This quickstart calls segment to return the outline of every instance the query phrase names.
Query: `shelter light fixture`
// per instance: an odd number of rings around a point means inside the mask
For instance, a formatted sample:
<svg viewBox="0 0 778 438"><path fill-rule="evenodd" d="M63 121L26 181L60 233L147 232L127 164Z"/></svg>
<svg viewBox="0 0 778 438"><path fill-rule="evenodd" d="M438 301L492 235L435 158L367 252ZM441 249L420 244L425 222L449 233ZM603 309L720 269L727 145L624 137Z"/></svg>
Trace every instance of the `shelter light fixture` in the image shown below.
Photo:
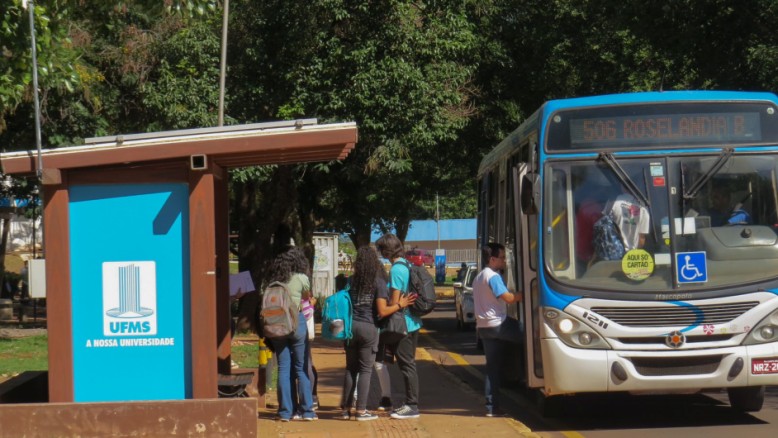
<svg viewBox="0 0 778 438"><path fill-rule="evenodd" d="M207 156L203 154L199 154L195 155L191 155L190 158L191 170L206 170L208 166L207 165Z"/></svg>

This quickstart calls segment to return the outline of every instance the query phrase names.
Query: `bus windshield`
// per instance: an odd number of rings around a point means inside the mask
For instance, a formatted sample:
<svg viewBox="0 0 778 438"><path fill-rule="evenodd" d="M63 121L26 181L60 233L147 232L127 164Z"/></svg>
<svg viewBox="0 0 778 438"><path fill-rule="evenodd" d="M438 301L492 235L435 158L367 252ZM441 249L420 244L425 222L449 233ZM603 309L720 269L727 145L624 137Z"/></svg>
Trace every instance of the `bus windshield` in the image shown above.
<svg viewBox="0 0 778 438"><path fill-rule="evenodd" d="M692 156L633 158L600 158L596 160L550 161L545 169L544 242L546 268L554 279L572 287L578 295L582 290L656 293L686 291L709 291L765 282L778 279L778 154L734 154L730 153Z"/></svg>

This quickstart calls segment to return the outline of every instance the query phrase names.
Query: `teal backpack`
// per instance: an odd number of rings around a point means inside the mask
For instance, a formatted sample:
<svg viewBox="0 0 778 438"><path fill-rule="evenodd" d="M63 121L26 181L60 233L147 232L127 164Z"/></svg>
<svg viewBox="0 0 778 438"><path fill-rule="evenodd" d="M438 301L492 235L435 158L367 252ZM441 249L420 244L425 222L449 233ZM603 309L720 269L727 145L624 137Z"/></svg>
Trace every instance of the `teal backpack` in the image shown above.
<svg viewBox="0 0 778 438"><path fill-rule="evenodd" d="M350 295L347 289L345 289L335 293L325 300L322 311L322 337L327 340L338 341L345 341L352 338L352 325L353 313Z"/></svg>

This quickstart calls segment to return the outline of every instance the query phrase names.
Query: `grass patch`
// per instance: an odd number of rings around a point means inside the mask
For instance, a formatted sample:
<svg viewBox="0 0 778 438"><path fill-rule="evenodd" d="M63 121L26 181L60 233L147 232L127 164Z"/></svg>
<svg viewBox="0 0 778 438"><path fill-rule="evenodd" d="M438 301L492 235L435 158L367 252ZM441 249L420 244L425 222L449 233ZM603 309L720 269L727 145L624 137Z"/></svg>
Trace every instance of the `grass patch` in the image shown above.
<svg viewBox="0 0 778 438"><path fill-rule="evenodd" d="M258 368L258 344L238 344L231 347L231 356L232 360L239 364L240 368ZM272 375L269 382L267 382L267 388L272 389L276 388L277 382L277 374L278 372L277 367L273 367ZM263 367L260 372L265 372Z"/></svg>
<svg viewBox="0 0 778 438"><path fill-rule="evenodd" d="M256 368L259 366L258 361L258 346L255 344L244 344L240 345L233 345L231 349L231 354L232 360L239 364L241 368Z"/></svg>
<svg viewBox="0 0 778 438"><path fill-rule="evenodd" d="M0 374L17 374L26 371L44 371L48 369L48 355L47 336L32 336L30 337L8 339L0 339Z"/></svg>

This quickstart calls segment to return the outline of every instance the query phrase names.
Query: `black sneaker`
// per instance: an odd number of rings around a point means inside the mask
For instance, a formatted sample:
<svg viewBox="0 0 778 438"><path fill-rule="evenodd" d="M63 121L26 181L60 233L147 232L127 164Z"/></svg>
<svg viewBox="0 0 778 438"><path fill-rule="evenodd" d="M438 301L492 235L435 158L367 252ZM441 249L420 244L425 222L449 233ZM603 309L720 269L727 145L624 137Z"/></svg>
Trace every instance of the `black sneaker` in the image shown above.
<svg viewBox="0 0 778 438"><path fill-rule="evenodd" d="M365 410L366 411L359 412L355 414L355 417L357 421L367 421L379 419L377 415Z"/></svg>
<svg viewBox="0 0 778 438"><path fill-rule="evenodd" d="M403 405L403 406L393 411L390 417L396 419L412 419L417 418L420 416L419 412L418 407L407 405Z"/></svg>
<svg viewBox="0 0 778 438"><path fill-rule="evenodd" d="M392 409L392 402L391 398L387 397L382 397L382 398L377 409L380 411L391 411Z"/></svg>
<svg viewBox="0 0 778 438"><path fill-rule="evenodd" d="M338 417L339 419L344 420L350 420L350 410L347 409L343 409Z"/></svg>
<svg viewBox="0 0 778 438"><path fill-rule="evenodd" d="M318 397L317 395L313 395L312 409L316 411L319 407L319 402Z"/></svg>
<svg viewBox="0 0 778 438"><path fill-rule="evenodd" d="M498 408L491 408L487 407L486 417L506 417L507 413Z"/></svg>

